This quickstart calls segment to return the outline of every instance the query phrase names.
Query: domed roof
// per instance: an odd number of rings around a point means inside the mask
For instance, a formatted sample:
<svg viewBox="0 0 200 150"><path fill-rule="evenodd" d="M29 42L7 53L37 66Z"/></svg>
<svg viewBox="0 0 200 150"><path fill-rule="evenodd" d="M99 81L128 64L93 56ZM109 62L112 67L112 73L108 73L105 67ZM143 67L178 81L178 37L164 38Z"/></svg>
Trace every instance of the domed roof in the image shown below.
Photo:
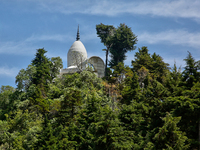
<svg viewBox="0 0 200 150"><path fill-rule="evenodd" d="M72 45L69 50L67 56L67 61L68 65L67 65L68 67L72 66L76 66L79 65L79 64L84 62L87 58L87 52L84 45L83 44L80 40L79 33L79 27L78 29L77 36L76 40Z"/></svg>

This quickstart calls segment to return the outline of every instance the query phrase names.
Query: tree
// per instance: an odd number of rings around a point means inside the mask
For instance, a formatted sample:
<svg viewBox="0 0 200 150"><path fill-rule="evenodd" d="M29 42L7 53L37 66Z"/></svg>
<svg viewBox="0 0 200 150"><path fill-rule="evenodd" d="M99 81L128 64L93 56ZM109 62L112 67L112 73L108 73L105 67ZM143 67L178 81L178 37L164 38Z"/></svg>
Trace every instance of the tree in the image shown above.
<svg viewBox="0 0 200 150"><path fill-rule="evenodd" d="M191 149L194 149L198 147L199 145L198 140L200 131L199 130L199 126L200 120L199 116L200 116L199 109L200 111L200 100L199 102L200 95L196 93L197 94L194 94L197 89L199 90L198 85L197 86L197 87L191 91L185 90L185 95L173 97L167 97L164 101L162 107L163 110L161 111L165 112L167 111L172 113L173 115L173 116L177 117L181 116L181 120L179 121L178 125L182 131L186 133L190 143L191 147Z"/></svg>
<svg viewBox="0 0 200 150"><path fill-rule="evenodd" d="M62 69L63 67L63 63L61 58L59 57L53 57L49 60L51 61L50 65L51 63L50 68L50 73L53 80L57 75L59 75L61 67Z"/></svg>
<svg viewBox="0 0 200 150"><path fill-rule="evenodd" d="M152 59L150 53L149 55L149 51L147 47L143 46L142 48L138 48L138 52L135 53L135 60L132 60L132 64L133 68L132 67L133 72L137 72L140 68L144 67L149 70L152 70L153 66L152 65Z"/></svg>
<svg viewBox="0 0 200 150"><path fill-rule="evenodd" d="M141 90L139 86L138 77L136 73L134 73L132 78L130 79L128 84L126 84L126 85L121 92L122 93L122 97L123 97L121 101L121 103L129 105L130 104L132 100L137 100L139 99L139 95L141 94L139 94Z"/></svg>
<svg viewBox="0 0 200 150"><path fill-rule="evenodd" d="M103 42L106 47L107 48L102 50L106 51L106 57L105 72L105 76L107 76L107 71L108 57L109 51L113 44L112 38L114 33L115 29L112 25L105 25L101 23L102 24L96 25L97 34L99 38L100 37L102 44Z"/></svg>
<svg viewBox="0 0 200 150"><path fill-rule="evenodd" d="M151 78L155 79L161 83L163 83L167 74L169 71L169 64L165 63L162 58L162 57L158 55L155 53L152 55L151 55L147 52L150 51L146 48L148 47L143 47L138 49L139 51L140 52L136 52L135 56L135 60L132 60L132 64L133 68L132 67L133 72L138 72L143 67L145 67L146 71L148 71ZM140 76L139 77L140 79Z"/></svg>
<svg viewBox="0 0 200 150"><path fill-rule="evenodd" d="M32 60L32 65L36 67L36 71L33 76L32 80L32 84L35 84L36 87L39 93L38 93L39 95L37 96L40 96L44 98L45 97L49 87L48 88L48 83L52 81L52 78L50 72L50 67L51 63L49 59L44 55L47 51L42 48L43 49L38 49L36 55L35 59Z"/></svg>
<svg viewBox="0 0 200 150"><path fill-rule="evenodd" d="M99 38L100 36L101 42L105 45L107 49L105 49L106 53L106 59L105 74L107 77L107 70L108 54L110 51L111 55L110 54L111 58L109 65L111 67L117 66L116 65L120 62L124 63L122 62L126 59L126 55L125 55L127 52L135 49L135 46L134 46L137 42L137 37L136 37L128 26L124 24L119 24L121 25L117 28L116 28L111 25L105 25L101 23L102 24L96 25L97 34Z"/></svg>
<svg viewBox="0 0 200 150"><path fill-rule="evenodd" d="M5 119L5 115L7 112L8 114L10 110L13 109L14 102L14 98L13 100L12 97L13 93L15 93L15 91L14 87L8 86L1 86L0 91L0 119L3 120Z"/></svg>
<svg viewBox="0 0 200 150"><path fill-rule="evenodd" d="M36 71L36 70L35 66L31 65L28 65L27 69L26 67L26 71L25 69L21 69L16 77L15 83L17 84L17 90L26 92L27 90L30 86L32 82L31 83L33 76L33 75Z"/></svg>
<svg viewBox="0 0 200 150"><path fill-rule="evenodd" d="M125 64L121 62L117 64L117 65L113 67L114 70L112 74L112 79L116 81L118 83L122 83L126 80L125 79L133 75L133 73L129 67L125 65L123 65Z"/></svg>
<svg viewBox="0 0 200 150"><path fill-rule="evenodd" d="M183 76L182 82L183 81L186 88L186 89L190 89L194 84L200 81L200 71L199 73L200 67L200 61L195 61L195 60L192 56L190 52L188 52L188 56L183 60L186 62L186 66L183 68L185 69L182 74Z"/></svg>
<svg viewBox="0 0 200 150"><path fill-rule="evenodd" d="M37 114L33 112L31 113L26 110L15 109L13 112L11 111L7 114L5 114L6 118L6 121L0 121L0 149L19 149L23 150L28 149L32 149L34 144L36 143L38 137L37 135L41 130L40 123L41 125L42 120L39 114Z"/></svg>
<svg viewBox="0 0 200 150"><path fill-rule="evenodd" d="M65 93L64 93L62 101L60 103L61 107L59 111L59 122L64 125L68 122L73 119L76 114L79 109L78 109L81 105L81 91L73 88L71 88L67 89L69 88L65 89Z"/></svg>
<svg viewBox="0 0 200 150"><path fill-rule="evenodd" d="M136 47L133 45L137 44L137 36L135 36L135 35L128 26L124 24L120 24L120 25L116 30L114 34L112 39L113 43L110 49L111 56L110 54L111 59L109 65L111 68L115 66L120 62L123 62L126 58L126 53L129 51L135 50Z"/></svg>
<svg viewBox="0 0 200 150"><path fill-rule="evenodd" d="M37 107L43 115L44 118L46 112L47 113L49 110L49 103L47 97L47 93L49 89L49 83L51 83L53 79L51 75L51 66L52 62L44 55L47 51L43 48L41 49L37 49L37 52L34 59L32 60L32 64L35 68L36 70L31 79L31 82L32 84L29 89L32 93L29 98L31 101L31 103Z"/></svg>
<svg viewBox="0 0 200 150"><path fill-rule="evenodd" d="M122 127L125 128L126 132L128 132L130 137L131 134L132 142L132 149L143 149L148 146L146 144L149 142L145 142L145 138L144 137L147 133L147 126L149 122L148 116L149 116L148 112L149 110L148 105L142 102L136 102L136 100L133 100L130 105L122 105L121 111L120 111L118 116L120 120L121 124Z"/></svg>
<svg viewBox="0 0 200 150"><path fill-rule="evenodd" d="M35 149L44 150L48 150L52 149L56 150L58 149L57 146L58 142L59 142L57 138L54 135L53 131L54 131L50 122L47 117L47 114L44 119L44 121L42 127L43 128L41 133L38 139L37 143L35 143Z"/></svg>
<svg viewBox="0 0 200 150"><path fill-rule="evenodd" d="M153 79L154 78L161 83L162 83L166 80L166 76L169 70L169 64L164 62L162 57L158 55L155 53L152 54L153 64L152 63L153 67L152 71L153 75Z"/></svg>
<svg viewBox="0 0 200 150"><path fill-rule="evenodd" d="M36 66L34 64L30 64L26 69L21 69L16 77L15 83L17 84L17 90L26 92L31 85L33 80L33 77L36 73ZM63 67L62 60L60 57L52 57L49 62L50 71L50 75L53 80L60 72L60 69Z"/></svg>
<svg viewBox="0 0 200 150"><path fill-rule="evenodd" d="M155 149L166 149L170 150L171 149L182 150L186 149L185 150L189 148L189 145L186 145L185 143L187 139L184 132L180 131L179 127L177 127L178 122L181 120L181 117L173 117L171 114L167 113L166 115L167 116L162 119L164 121L164 125L160 128L159 127L159 132L156 134L154 138L155 142Z"/></svg>
<svg viewBox="0 0 200 150"><path fill-rule="evenodd" d="M174 66L170 72L168 73L167 78L165 83L165 87L168 88L169 91L171 96L180 96L180 95L182 91L181 87L180 86L182 76L181 74L181 70L180 66L178 69L175 63Z"/></svg>

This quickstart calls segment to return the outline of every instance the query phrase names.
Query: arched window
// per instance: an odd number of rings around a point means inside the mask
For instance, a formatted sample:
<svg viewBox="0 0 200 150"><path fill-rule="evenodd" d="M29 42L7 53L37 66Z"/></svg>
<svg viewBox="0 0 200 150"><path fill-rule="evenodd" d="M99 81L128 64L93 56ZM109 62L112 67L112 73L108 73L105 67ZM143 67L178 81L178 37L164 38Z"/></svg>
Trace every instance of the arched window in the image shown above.
<svg viewBox="0 0 200 150"><path fill-rule="evenodd" d="M93 64L92 64L88 62L87 65L88 68L95 72L96 72L96 70Z"/></svg>

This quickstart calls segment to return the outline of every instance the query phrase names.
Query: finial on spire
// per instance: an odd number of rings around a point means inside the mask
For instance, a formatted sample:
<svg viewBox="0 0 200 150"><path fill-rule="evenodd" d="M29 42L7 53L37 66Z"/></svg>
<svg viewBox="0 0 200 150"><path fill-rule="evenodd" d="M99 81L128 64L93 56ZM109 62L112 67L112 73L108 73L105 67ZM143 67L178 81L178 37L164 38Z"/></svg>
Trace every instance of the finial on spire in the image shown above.
<svg viewBox="0 0 200 150"><path fill-rule="evenodd" d="M76 40L78 40L76 41L80 40L79 29L79 24L78 27Z"/></svg>

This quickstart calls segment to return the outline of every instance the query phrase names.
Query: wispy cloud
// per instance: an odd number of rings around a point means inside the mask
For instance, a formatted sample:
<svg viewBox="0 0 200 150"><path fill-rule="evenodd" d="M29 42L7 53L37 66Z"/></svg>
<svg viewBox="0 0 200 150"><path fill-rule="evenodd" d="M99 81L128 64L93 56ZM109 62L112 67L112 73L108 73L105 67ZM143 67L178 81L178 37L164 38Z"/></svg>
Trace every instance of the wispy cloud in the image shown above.
<svg viewBox="0 0 200 150"><path fill-rule="evenodd" d="M54 34L56 35L33 35L25 40L25 42L29 42L44 41L56 41L63 42L67 40L67 39L71 39L72 38L66 35Z"/></svg>
<svg viewBox="0 0 200 150"><path fill-rule="evenodd" d="M196 0L191 1L189 0L173 0L175 1L169 0L163 1L159 1L155 0L157 1L145 1L135 4L133 1L129 7L128 5L130 4L124 5L128 7L127 12L137 14L142 14L144 15L148 14L157 16L174 17L194 18L200 18L199 13L200 15L200 8L199 10L200 2L200 1ZM125 10L125 7L124 8Z"/></svg>
<svg viewBox="0 0 200 150"><path fill-rule="evenodd" d="M4 76L11 77L15 77L19 71L19 69L14 67L11 68L7 67L3 66L5 67L0 67L0 76L3 75Z"/></svg>
<svg viewBox="0 0 200 150"><path fill-rule="evenodd" d="M191 47L198 48L200 47L200 32L192 33L189 32L184 30L167 30L169 31L165 31L157 33L153 33L145 32L139 35L138 36L139 41L145 42L150 44L167 43L165 44L181 45L186 46L186 45Z"/></svg>
<svg viewBox="0 0 200 150"><path fill-rule="evenodd" d="M13 42L7 41L9 42L0 42L0 53L3 54L9 54L24 55L28 55L33 54L35 49L32 49L32 48L31 44L28 44L28 43L24 41L15 42L11 41Z"/></svg>
<svg viewBox="0 0 200 150"><path fill-rule="evenodd" d="M3 54L7 54L24 55L33 55L35 53L35 49L39 47L37 47L37 42L44 41L54 41L63 42L69 40L69 41L73 41L72 37L68 37L70 36L55 34L57 35L33 35L21 41L12 41L0 42L0 53Z"/></svg>
<svg viewBox="0 0 200 150"><path fill-rule="evenodd" d="M127 0L123 1L119 0L100 0L102 1L96 0L81 0L83 1L77 0L58 0L60 1L54 0L31 0L27 1L23 0L19 0L19 2L25 1L26 3L31 4L31 7L35 7L43 11L54 12L58 12L66 14L79 13L94 15L98 15L115 16L126 13L132 14L149 15L159 16L172 17L178 17L199 19L200 17L200 1L198 0L167 0L163 1L157 0L150 0L152 1L145 0L141 1L137 0L131 1Z"/></svg>

